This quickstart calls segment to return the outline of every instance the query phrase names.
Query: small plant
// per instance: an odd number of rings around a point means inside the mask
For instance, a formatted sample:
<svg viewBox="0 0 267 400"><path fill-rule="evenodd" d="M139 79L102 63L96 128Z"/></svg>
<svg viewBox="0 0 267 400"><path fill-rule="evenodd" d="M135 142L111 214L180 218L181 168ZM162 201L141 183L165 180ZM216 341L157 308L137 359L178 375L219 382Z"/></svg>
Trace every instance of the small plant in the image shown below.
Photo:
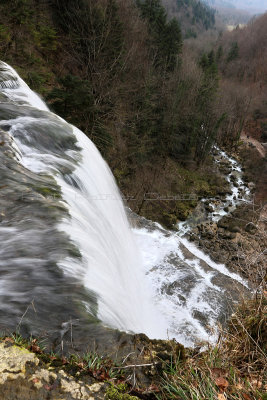
<svg viewBox="0 0 267 400"><path fill-rule="evenodd" d="M138 400L138 397L134 396L132 396L127 392L129 392L129 388L126 383L122 383L116 386L112 384L110 386L107 390L106 393L105 398L108 400Z"/></svg>
<svg viewBox="0 0 267 400"><path fill-rule="evenodd" d="M15 332L16 333L11 334L11 339L13 340L14 344L21 346L26 344L27 342L19 333Z"/></svg>

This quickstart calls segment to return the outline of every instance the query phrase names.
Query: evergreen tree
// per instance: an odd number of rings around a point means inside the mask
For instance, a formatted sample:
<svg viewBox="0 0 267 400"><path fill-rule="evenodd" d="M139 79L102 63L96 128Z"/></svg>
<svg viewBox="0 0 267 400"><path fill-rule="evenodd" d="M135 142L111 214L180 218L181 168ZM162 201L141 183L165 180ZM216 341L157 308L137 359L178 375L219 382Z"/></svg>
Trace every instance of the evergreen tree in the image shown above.
<svg viewBox="0 0 267 400"><path fill-rule="evenodd" d="M231 45L230 49L227 56L227 62L230 62L236 59L237 57L238 59L239 51L238 43L237 42L233 42Z"/></svg>
<svg viewBox="0 0 267 400"><path fill-rule="evenodd" d="M158 68L168 71L173 71L178 62L178 56L181 51L182 45L182 36L180 27L178 21L175 19L168 21L166 12L160 0L137 0L137 4L141 11L142 17L148 21L149 29L153 39L152 44L154 55L154 65Z"/></svg>

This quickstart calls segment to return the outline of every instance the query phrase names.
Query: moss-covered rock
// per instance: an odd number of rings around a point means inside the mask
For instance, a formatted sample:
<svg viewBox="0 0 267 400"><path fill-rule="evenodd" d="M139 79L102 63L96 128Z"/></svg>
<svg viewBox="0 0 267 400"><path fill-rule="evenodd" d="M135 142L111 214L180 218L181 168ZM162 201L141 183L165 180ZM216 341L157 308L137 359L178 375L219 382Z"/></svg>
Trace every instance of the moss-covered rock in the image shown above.
<svg viewBox="0 0 267 400"><path fill-rule="evenodd" d="M0 388L1 398L7 400L47 400L48 398L51 400L81 400L104 399L107 384L90 379L77 380L62 369L53 368L43 362L33 353L22 347L4 341L0 343Z"/></svg>

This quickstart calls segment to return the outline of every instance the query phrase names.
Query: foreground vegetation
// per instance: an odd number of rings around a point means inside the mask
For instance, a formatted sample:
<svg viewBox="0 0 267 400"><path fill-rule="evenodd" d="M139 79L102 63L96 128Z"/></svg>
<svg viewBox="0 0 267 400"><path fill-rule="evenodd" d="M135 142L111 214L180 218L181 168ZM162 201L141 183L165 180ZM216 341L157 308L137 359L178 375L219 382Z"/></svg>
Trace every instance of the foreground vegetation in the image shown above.
<svg viewBox="0 0 267 400"><path fill-rule="evenodd" d="M254 299L245 302L239 306L229 322L227 329L221 331L217 344L211 348L210 344L203 352L197 349L186 349L186 353L182 358L174 352L171 358L165 361L159 360L161 367L151 379L150 385L138 387L132 379L132 368L143 369L142 365L127 365L128 363L116 363L95 353L89 353L82 356L72 355L67 358L52 353L48 355L36 339L25 340L17 333L9 337L2 339L7 343L27 348L38 356L44 365L51 370L62 369L73 376L80 380L86 379L88 375L99 381L109 383L106 389L106 399L114 400L147 399L157 399L200 400L204 399L217 400L267 400L267 294L265 290L255 295Z"/></svg>

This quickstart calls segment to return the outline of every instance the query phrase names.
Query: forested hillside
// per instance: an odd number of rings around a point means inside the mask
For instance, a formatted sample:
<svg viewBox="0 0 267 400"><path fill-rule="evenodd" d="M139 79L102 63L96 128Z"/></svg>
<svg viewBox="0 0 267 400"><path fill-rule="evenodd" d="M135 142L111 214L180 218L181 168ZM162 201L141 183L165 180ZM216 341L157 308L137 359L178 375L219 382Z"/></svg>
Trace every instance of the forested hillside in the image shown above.
<svg viewBox="0 0 267 400"><path fill-rule="evenodd" d="M246 95L247 87L238 83L242 79L259 82L259 76L263 76L266 55L262 49L265 42L253 38L264 34L264 18L250 25L247 29L225 34L216 49L212 49L205 54L193 51L189 43L183 44L182 32L177 18L170 18L159 0L98 0L70 0L62 2L57 0L4 0L0 6L0 58L15 67L32 88L43 95L54 111L83 130L95 143L110 165L122 192L134 210L151 218L158 218L168 225L185 218L197 201L182 201L184 195L207 196L214 195L223 182L214 174L206 173L211 169L209 151L217 139L230 147L236 146L245 123L245 114L251 104L250 97ZM214 12L192 0L183 3L183 7L188 6L201 24L213 24ZM170 194L178 196L175 201L145 201L146 193L157 193L156 198L164 199ZM234 75L234 84L229 82L230 75ZM242 32L248 32L248 41Z"/></svg>
<svg viewBox="0 0 267 400"><path fill-rule="evenodd" d="M182 51L183 46L181 30L177 19L168 19L160 0L144 0L135 2L131 0L70 0L62 2L55 0L10 0L1 2L0 10L1 59L15 66L30 86L48 100L53 110L80 128L93 140L109 163L123 193L132 200L131 208L152 218L156 206L144 201L145 193L157 191L164 195L171 193L195 193L199 195L215 194L218 178L210 176L207 180L205 170L197 169L197 165L203 164L215 139L222 117L214 107L218 82L217 72L212 60L206 65L202 65ZM196 202L176 202L161 203L168 221L187 217L188 211Z"/></svg>
<svg viewBox="0 0 267 400"><path fill-rule="evenodd" d="M228 114L231 118L228 125L224 126L222 139L229 147L239 142L242 137L252 138L262 143L267 143L267 113L266 109L267 101L267 87L266 76L267 54L267 13L251 21L247 26L242 29L238 28L231 32L226 32L219 38L216 49L216 56L221 76L221 100ZM259 157L259 154L254 150L254 155L247 155L250 170L255 172L254 178L259 182L259 192L258 197L260 201L266 201L267 189L266 174L267 163ZM236 118L238 114L244 116L240 120L239 130L235 128Z"/></svg>
<svg viewBox="0 0 267 400"><path fill-rule="evenodd" d="M203 2L199 0L163 0L162 2L168 13L171 17L175 17L180 21L181 25L185 38L196 37L200 33L204 31L215 27L215 10L207 5Z"/></svg>

